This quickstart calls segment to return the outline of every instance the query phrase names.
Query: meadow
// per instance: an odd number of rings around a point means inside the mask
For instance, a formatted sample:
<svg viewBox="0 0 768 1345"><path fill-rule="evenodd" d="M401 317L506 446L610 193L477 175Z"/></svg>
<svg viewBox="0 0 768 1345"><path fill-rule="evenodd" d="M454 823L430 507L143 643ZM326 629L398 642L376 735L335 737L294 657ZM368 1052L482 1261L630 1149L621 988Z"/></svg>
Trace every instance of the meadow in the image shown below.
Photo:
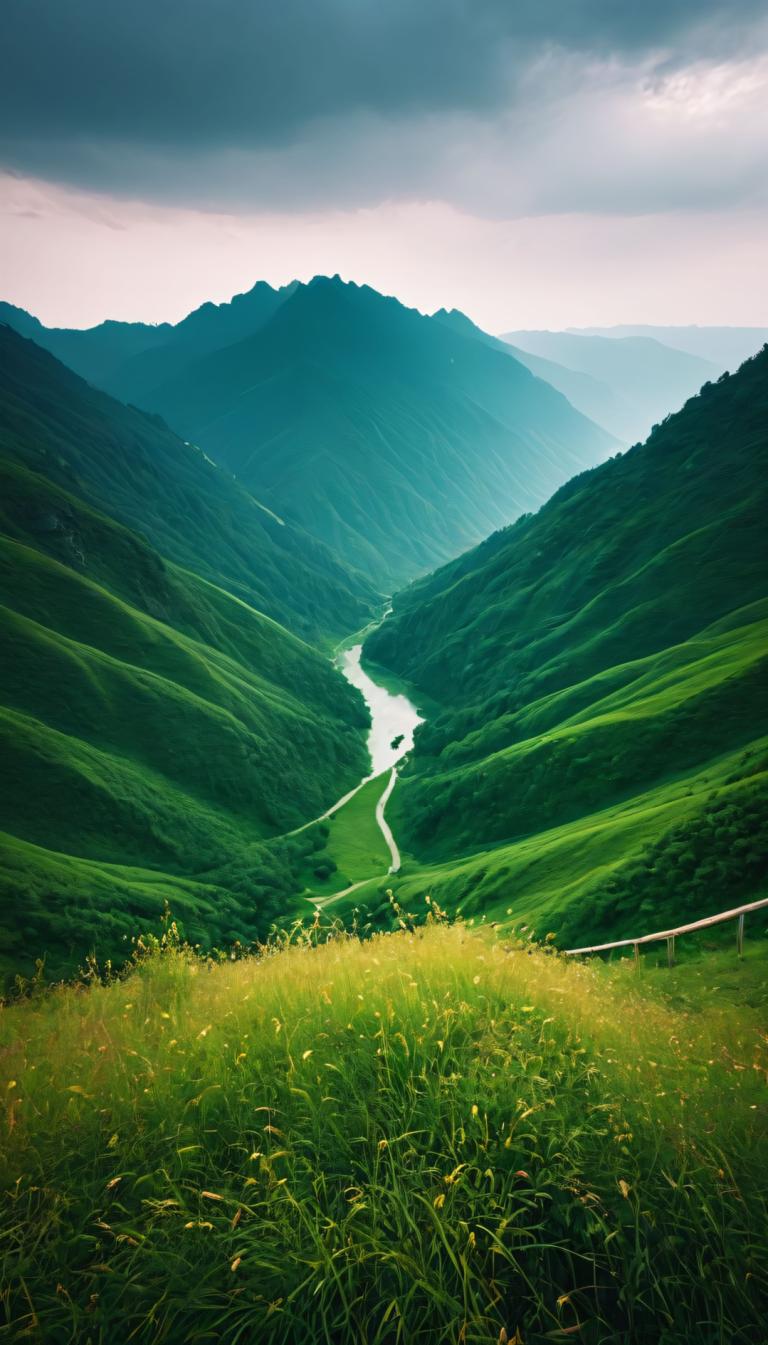
<svg viewBox="0 0 768 1345"><path fill-rule="evenodd" d="M337 926L297 925L248 956L202 956L183 944L169 919L162 939L140 939L127 972L105 979L92 966L80 984L30 989L0 1016L3 1118L0 1337L51 1342L360 1342L524 1342L754 1344L768 1313L765 948L755 944L744 961L716 952L673 970L568 960L544 944L446 918L427 902L422 924L394 907L396 930L363 940Z"/></svg>

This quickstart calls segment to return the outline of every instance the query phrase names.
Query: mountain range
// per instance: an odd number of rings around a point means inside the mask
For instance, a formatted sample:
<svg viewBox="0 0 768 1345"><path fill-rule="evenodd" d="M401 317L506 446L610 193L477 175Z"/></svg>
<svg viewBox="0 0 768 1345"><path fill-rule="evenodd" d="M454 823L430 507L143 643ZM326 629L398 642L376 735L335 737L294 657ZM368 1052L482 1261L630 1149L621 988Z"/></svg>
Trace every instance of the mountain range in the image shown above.
<svg viewBox="0 0 768 1345"><path fill-rule="evenodd" d="M377 588L388 590L452 556L507 521L543 502L572 472L595 463L616 446L613 438L574 409L551 385L533 376L501 345L473 339L368 288L320 276L308 285L293 284L278 292L263 284L225 306L206 305L172 330L106 323L86 333L42 332L6 309L4 319L32 334L91 381L101 382L111 393L161 415L278 515L325 543ZM122 363L105 368L103 344L131 351Z"/></svg>
<svg viewBox="0 0 768 1345"><path fill-rule="evenodd" d="M725 369L722 365L664 344L658 339L643 335L615 337L582 333L538 331L518 331L505 334L504 338L518 359L540 377L545 378L566 395L575 406L611 431L626 446L646 439L653 425L679 406L705 383L718 377ZM749 353L759 348L759 341Z"/></svg>
<svg viewBox="0 0 768 1345"><path fill-rule="evenodd" d="M622 324L610 327L567 328L568 333L616 339L631 337L647 338L661 343L666 347L708 360L718 367L720 372L735 371L743 361L759 351L768 340L768 327L702 326L655 326L648 324Z"/></svg>
<svg viewBox="0 0 768 1345"><path fill-rule="evenodd" d="M339 642L379 621L386 596L398 585L393 614L366 639L365 660L404 682L427 714L388 810L407 861L395 884L406 903L430 890L466 910L551 923L563 940L710 908L755 890L767 724L758 690L765 644L766 352L714 383L704 360L643 335L529 334L564 362L489 335L455 309L425 316L367 288L323 277L277 290L262 283L225 305L204 305L175 326L107 323L85 332L50 329L6 304L0 313L0 533L3 645L0 673L4 759L1 882L7 967L41 952L62 968L87 945L114 956L122 939L170 897L189 934L203 942L249 940L300 906L308 875L325 863L323 825L301 830L365 775L367 711L328 659ZM644 413L651 388L662 424L627 454L601 425ZM672 416L673 399L701 381L704 388Z"/></svg>

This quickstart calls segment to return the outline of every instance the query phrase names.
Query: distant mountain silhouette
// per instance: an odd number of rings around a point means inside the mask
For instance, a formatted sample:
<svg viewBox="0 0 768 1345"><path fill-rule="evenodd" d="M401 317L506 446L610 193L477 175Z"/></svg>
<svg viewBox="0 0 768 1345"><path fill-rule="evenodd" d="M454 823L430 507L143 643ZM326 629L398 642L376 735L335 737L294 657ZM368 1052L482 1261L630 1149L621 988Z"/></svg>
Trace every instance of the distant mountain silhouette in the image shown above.
<svg viewBox="0 0 768 1345"><path fill-rule="evenodd" d="M575 406L595 419L628 445L644 439L656 423L723 371L719 366L697 356L673 349L645 336L630 336L619 339L571 332L519 331L506 333L503 338L532 370L547 378L570 398ZM539 362L543 359L551 362L545 373ZM562 374L554 365L563 366L566 372Z"/></svg>

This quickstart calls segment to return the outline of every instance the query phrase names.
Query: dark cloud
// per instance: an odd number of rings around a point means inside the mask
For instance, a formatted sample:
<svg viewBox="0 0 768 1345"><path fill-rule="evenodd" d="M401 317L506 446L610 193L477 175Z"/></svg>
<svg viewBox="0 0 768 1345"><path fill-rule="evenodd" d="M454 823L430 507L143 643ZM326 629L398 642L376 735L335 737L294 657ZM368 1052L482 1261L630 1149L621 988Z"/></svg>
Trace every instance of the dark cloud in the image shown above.
<svg viewBox="0 0 768 1345"><path fill-rule="evenodd" d="M248 201L259 204L364 203L376 196L423 192L465 199L472 186L447 137L520 109L522 143L531 143L527 125L537 110L537 93L530 76L537 63L550 58L576 89L582 88L591 61L640 63L653 53L656 72L668 72L682 64L752 51L765 0L558 0L226 0L4 0L0 67L0 159L8 168L95 188L210 203ZM545 115L551 92L539 94Z"/></svg>

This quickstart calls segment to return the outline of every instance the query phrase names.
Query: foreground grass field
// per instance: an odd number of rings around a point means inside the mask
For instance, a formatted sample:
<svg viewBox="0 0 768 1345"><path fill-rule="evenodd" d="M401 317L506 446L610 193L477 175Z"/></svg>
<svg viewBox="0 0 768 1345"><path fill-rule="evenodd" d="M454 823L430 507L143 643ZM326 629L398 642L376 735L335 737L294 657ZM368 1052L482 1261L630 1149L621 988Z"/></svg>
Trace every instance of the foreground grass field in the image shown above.
<svg viewBox="0 0 768 1345"><path fill-rule="evenodd" d="M611 1342L731 1344L759 1340L768 1306L764 955L758 948L743 965L715 957L672 974L566 961L555 953L464 926L433 922L361 942L340 932L318 947L319 929L296 931L258 957L217 961L199 959L169 939L164 950L138 951L136 968L123 980L57 989L8 1006L0 1019L3 1103L0 1337L51 1342L361 1342Z"/></svg>

